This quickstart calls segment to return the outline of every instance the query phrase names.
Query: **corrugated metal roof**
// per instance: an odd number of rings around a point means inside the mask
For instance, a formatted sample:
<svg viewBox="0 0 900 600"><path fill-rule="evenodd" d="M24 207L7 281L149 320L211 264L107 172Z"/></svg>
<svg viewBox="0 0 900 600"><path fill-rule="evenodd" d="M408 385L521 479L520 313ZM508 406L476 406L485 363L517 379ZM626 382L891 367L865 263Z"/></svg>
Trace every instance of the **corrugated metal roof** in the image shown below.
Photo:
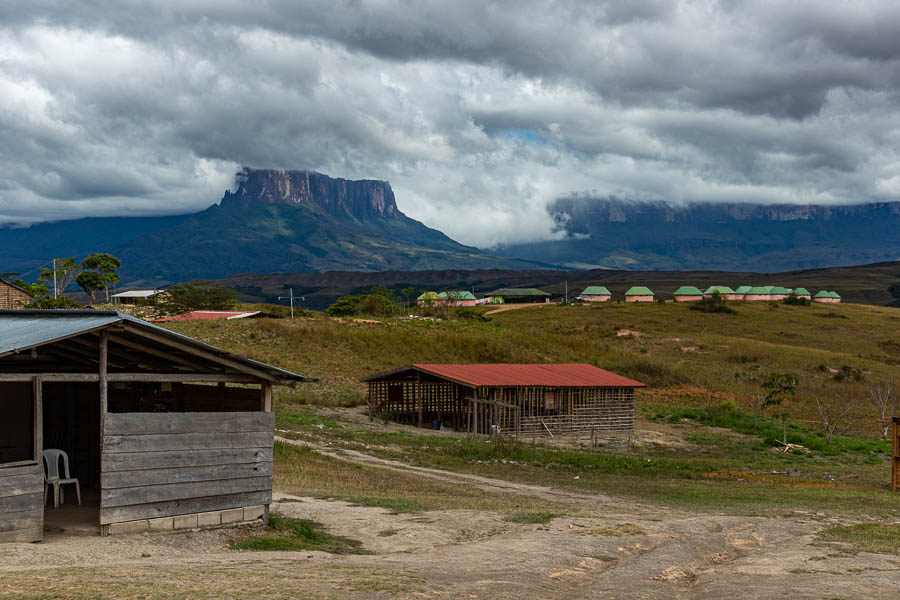
<svg viewBox="0 0 900 600"><path fill-rule="evenodd" d="M161 290L132 290L118 293L111 296L111 298L147 298L152 297L161 293Z"/></svg>
<svg viewBox="0 0 900 600"><path fill-rule="evenodd" d="M732 294L736 292L728 286L714 285L708 288L703 294L712 294L717 292L720 294Z"/></svg>
<svg viewBox="0 0 900 600"><path fill-rule="evenodd" d="M412 369L427 373L459 383L476 387L504 387L527 386L558 387L646 387L644 384L587 364L414 364L396 370L367 377L363 381L378 379Z"/></svg>
<svg viewBox="0 0 900 600"><path fill-rule="evenodd" d="M474 300L477 298L469 291L449 291L445 292L442 292L437 295L442 299L463 300Z"/></svg>
<svg viewBox="0 0 900 600"><path fill-rule="evenodd" d="M655 294L648 287L642 286L632 286L625 294L625 296L644 296L648 295L651 296Z"/></svg>
<svg viewBox="0 0 900 600"><path fill-rule="evenodd" d="M298 381L316 381L314 379L240 355L232 354L189 337L117 311L73 310L0 310L0 356L13 352L17 352L40 346L54 341L100 329L119 322L126 322L138 328L148 330L163 337L245 364L249 367L266 372L277 378Z"/></svg>
<svg viewBox="0 0 900 600"><path fill-rule="evenodd" d="M583 290L581 294L583 296L607 296L612 294L605 286L589 286Z"/></svg>
<svg viewBox="0 0 900 600"><path fill-rule="evenodd" d="M198 310L178 315L155 319L154 322L184 321L189 320L231 320L252 317L261 314L261 311L226 311L204 310Z"/></svg>

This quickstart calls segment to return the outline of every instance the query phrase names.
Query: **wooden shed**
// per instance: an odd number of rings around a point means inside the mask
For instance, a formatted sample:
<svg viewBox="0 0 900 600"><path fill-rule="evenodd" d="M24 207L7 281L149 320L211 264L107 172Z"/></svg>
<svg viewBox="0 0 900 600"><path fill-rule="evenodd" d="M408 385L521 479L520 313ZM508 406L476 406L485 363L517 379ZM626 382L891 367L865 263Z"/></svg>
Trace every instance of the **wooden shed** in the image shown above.
<svg viewBox="0 0 900 600"><path fill-rule="evenodd" d="M0 422L0 541L41 541L45 524L73 510L100 534L167 530L267 519L271 499L274 422L271 385L310 381L306 377L222 350L115 311L0 311L0 403L5 418ZM80 480L84 507L44 508L43 449L63 449L69 458L72 475Z"/></svg>
<svg viewBox="0 0 900 600"><path fill-rule="evenodd" d="M634 432L634 390L644 384L587 364L414 364L363 378L368 385L369 414L379 415L397 422L424 427L443 427L462 432L481 433L528 434L590 432L601 434Z"/></svg>
<svg viewBox="0 0 900 600"><path fill-rule="evenodd" d="M0 310L14 310L19 309L32 301L32 298L28 292L22 288L10 282L0 278Z"/></svg>

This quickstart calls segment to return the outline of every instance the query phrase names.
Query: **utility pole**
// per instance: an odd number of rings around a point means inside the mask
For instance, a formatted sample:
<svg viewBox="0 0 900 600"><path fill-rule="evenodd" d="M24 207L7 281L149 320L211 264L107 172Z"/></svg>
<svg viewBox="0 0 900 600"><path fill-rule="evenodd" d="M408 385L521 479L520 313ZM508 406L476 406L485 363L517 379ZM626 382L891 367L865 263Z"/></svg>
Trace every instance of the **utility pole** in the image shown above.
<svg viewBox="0 0 900 600"><path fill-rule="evenodd" d="M278 300L289 298L290 302L291 318L294 319L294 300L293 289L289 287L289 296L278 296Z"/></svg>
<svg viewBox="0 0 900 600"><path fill-rule="evenodd" d="M57 282L56 263L56 259L53 259L53 275L54 297L55 300L58 296Z"/></svg>
<svg viewBox="0 0 900 600"><path fill-rule="evenodd" d="M565 305L568 305L568 292L567 281L566 279L565 286Z"/></svg>

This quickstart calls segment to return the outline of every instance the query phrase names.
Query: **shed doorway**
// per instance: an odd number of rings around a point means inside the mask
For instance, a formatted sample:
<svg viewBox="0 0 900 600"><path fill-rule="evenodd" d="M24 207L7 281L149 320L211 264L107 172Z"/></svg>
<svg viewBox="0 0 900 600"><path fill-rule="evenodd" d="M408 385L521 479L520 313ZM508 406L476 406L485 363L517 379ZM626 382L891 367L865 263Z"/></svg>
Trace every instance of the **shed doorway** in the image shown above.
<svg viewBox="0 0 900 600"><path fill-rule="evenodd" d="M81 491L81 506L78 505L75 486L70 484L62 487L59 508L55 508L52 486L44 506L44 532L50 534L56 533L100 535L100 423L99 392L97 383L53 382L44 382L42 395L43 439L43 449L58 449L65 452L69 460L70 476L78 479Z"/></svg>

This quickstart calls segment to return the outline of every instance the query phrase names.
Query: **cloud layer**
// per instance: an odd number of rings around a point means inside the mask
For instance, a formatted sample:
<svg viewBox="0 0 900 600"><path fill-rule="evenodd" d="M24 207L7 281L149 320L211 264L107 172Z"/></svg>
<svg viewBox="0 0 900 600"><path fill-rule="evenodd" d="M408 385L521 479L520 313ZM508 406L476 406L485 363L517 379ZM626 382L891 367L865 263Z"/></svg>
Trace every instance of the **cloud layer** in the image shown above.
<svg viewBox="0 0 900 600"><path fill-rule="evenodd" d="M393 185L400 209L463 242L484 246L553 236L553 222L544 208L558 197L576 194L673 201L739 201L805 203L848 203L900 199L900 4L860 0L850 3L632 0L628 2L484 1L271 0L257 3L219 0L133 1L108 6L102 2L37 1L0 3L0 222L27 222L85 216L173 214L200 210L220 198L239 166L310 169L340 177L388 179Z"/></svg>

